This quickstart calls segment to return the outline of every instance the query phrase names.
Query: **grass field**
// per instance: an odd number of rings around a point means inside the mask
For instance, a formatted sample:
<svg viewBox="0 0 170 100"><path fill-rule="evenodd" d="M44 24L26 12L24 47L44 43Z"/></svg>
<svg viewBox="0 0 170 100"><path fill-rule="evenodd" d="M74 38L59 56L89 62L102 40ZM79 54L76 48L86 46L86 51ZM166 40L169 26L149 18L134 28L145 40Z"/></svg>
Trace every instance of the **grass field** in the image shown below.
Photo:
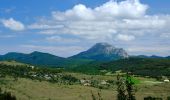
<svg viewBox="0 0 170 100"><path fill-rule="evenodd" d="M16 95L17 99L20 100L92 100L91 95L91 90L97 97L97 93L100 92L102 96L103 100L116 100L116 94L117 96L116 87L115 85L113 88L107 89L102 89L102 90L88 86L76 85L65 85L61 84L51 83L45 81L29 80L31 79L19 78L18 80L14 80L14 79L10 77L5 77L7 78L0 78L0 87L5 91L9 91L14 95ZM167 98L165 97L170 96L170 83L165 83L157 82L155 79L143 78L138 77L137 79L140 80L140 83L135 85L137 92L136 90L136 94L137 100L143 100L144 97L149 96ZM76 76L80 78L84 77L87 78L93 77L95 79L115 79L115 77L111 76L99 76L101 75L95 76L87 75L75 73L69 73Z"/></svg>
<svg viewBox="0 0 170 100"><path fill-rule="evenodd" d="M14 61L0 61L0 64L10 65L14 66L18 66L29 65L27 64L26 64Z"/></svg>

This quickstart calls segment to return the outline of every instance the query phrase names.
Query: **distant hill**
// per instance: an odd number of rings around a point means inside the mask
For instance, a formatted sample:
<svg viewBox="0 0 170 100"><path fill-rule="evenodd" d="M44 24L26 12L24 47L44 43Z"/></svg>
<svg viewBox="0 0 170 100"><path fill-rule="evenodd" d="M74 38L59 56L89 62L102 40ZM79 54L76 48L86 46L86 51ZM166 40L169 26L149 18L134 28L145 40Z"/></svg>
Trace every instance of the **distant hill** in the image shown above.
<svg viewBox="0 0 170 100"><path fill-rule="evenodd" d="M170 59L170 56L165 57L169 59Z"/></svg>
<svg viewBox="0 0 170 100"><path fill-rule="evenodd" d="M98 43L96 44L86 51L80 53L69 58L84 59L90 59L98 61L108 61L120 59L125 58L129 57L128 56L127 52L123 49L121 48L116 48L113 46L107 43Z"/></svg>
<svg viewBox="0 0 170 100"><path fill-rule="evenodd" d="M133 56L131 57L143 58L166 58L168 57L164 57L155 55L149 56L143 55L139 55L137 56Z"/></svg>
<svg viewBox="0 0 170 100"><path fill-rule="evenodd" d="M14 52L10 52L4 55L0 55L0 61L15 61L28 64L40 66L57 67L68 67L73 68L82 65L82 66L93 63L101 63L105 62L114 61L122 59L132 58L154 58L161 59L166 58L170 59L170 56L166 57L156 56L157 55L149 56L142 55L136 56L129 56L127 52L123 49L121 48L117 48L107 43L96 43L95 45L88 49L88 50L75 55L67 58L65 58L57 56L47 53L40 52L36 51L29 54L20 53ZM134 64L134 62L131 63ZM124 60L120 60L122 61Z"/></svg>
<svg viewBox="0 0 170 100"><path fill-rule="evenodd" d="M45 66L60 67L75 67L82 64L86 64L95 61L103 62L104 61L110 61L125 58L129 57L128 56L127 52L124 49L120 48L116 48L113 46L107 43L98 43L96 44L88 50L80 53L74 56L66 58L61 57L53 55L48 53L44 53L36 51L29 54L18 53L16 52L11 52L0 56L0 61L5 60L13 60L24 63L35 65Z"/></svg>
<svg viewBox="0 0 170 100"><path fill-rule="evenodd" d="M29 54L26 54L14 52L6 53L8 54L2 55L0 57L0 61L15 61L24 63L28 64L41 66L56 67L76 67L78 65L82 64L86 64L94 60L86 59L79 59L65 58L59 57L48 53L44 53L36 51Z"/></svg>
<svg viewBox="0 0 170 100"><path fill-rule="evenodd" d="M18 53L14 52L8 53L0 57L1 62L3 60L13 60L24 63L36 65L51 66L60 66L64 63L66 59L61 57L56 56L46 53L39 52L35 51L36 52L33 52L29 54Z"/></svg>

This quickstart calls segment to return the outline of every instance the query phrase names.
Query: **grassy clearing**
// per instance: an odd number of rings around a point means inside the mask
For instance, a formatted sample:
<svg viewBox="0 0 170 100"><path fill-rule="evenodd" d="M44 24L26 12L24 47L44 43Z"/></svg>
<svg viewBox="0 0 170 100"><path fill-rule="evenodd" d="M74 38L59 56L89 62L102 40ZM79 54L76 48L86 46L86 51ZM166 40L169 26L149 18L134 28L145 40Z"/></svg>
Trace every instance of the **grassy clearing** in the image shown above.
<svg viewBox="0 0 170 100"><path fill-rule="evenodd" d="M0 61L0 64L2 64L14 66L24 66L28 64L26 64L14 61Z"/></svg>
<svg viewBox="0 0 170 100"><path fill-rule="evenodd" d="M20 78L16 81L14 81L14 79L10 77L5 77L7 78L0 78L0 81L4 80L3 81L6 83L2 84L0 82L0 87L4 90L12 92L12 94L16 95L17 99L20 100L92 100L91 95L91 90L97 97L97 94L100 90L96 88L86 86L78 85L66 85L51 83L45 81L29 80L31 79ZM149 96L167 98L165 97L170 96L170 83L152 84L148 84L144 81L150 81L154 82L155 80L150 78L146 78L138 77L135 79L140 80L140 83L136 85L136 90L137 88L136 94L137 100L143 100L144 97ZM103 100L116 100L116 94L117 94L116 90L116 86L111 89L103 89L101 90L101 94L103 98ZM93 76L96 79L115 79L115 77L108 76L104 76L96 75L98 76ZM87 78L93 77L90 75L87 75L75 73L69 73L80 78L84 77Z"/></svg>
<svg viewBox="0 0 170 100"><path fill-rule="evenodd" d="M91 98L91 91L93 91L97 96L97 93L99 90L100 89L89 87L77 85L65 85L53 84L48 82L42 81L43 82L28 80L30 79L20 79L17 81L13 81L11 78L11 80L8 84L4 85L2 85L3 89L10 91L14 94L16 95L19 100L30 100L28 99L35 100L50 100L48 99L55 100L90 100ZM109 100L109 98L113 98L111 90L102 90L101 93L103 94L103 98L107 100Z"/></svg>

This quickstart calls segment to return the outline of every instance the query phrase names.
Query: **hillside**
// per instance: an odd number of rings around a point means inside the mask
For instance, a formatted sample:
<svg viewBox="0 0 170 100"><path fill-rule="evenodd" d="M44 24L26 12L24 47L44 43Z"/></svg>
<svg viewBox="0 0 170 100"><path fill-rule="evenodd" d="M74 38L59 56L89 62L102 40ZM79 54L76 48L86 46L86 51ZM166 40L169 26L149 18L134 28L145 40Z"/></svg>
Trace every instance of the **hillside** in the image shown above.
<svg viewBox="0 0 170 100"><path fill-rule="evenodd" d="M130 71L134 73L135 74L149 76L162 76L160 75L170 76L170 59L160 58L128 58L130 59L125 59L109 62L110 63L105 63L101 65L100 66L101 69L105 69L113 71L113 72L119 70L126 71Z"/></svg>
<svg viewBox="0 0 170 100"><path fill-rule="evenodd" d="M35 51L36 52L33 52L29 54L18 53L14 52L8 53L0 57L1 62L3 60L13 60L24 63L36 65L51 66L60 66L64 63L62 62L65 62L65 58L60 57L56 56L46 53L39 52Z"/></svg>
<svg viewBox="0 0 170 100"><path fill-rule="evenodd" d="M86 65L82 65L75 68L71 70L76 71L89 74L104 74L100 72L102 71L100 70L105 70L113 72L120 70L122 70L124 72L130 71L134 73L134 74L148 76L152 76L154 77L163 75L168 76L170 76L170 59L162 58L130 58L126 59L122 59L105 63L90 63Z"/></svg>
<svg viewBox="0 0 170 100"><path fill-rule="evenodd" d="M28 64L40 66L38 67L75 67L79 65L86 64L91 62L94 60L86 59L79 59L65 58L59 57L48 53L44 53L35 51L36 52L33 52L29 54L18 53L14 52L8 53L4 55L0 56L0 61L6 62L10 63L8 62L13 63L10 61L15 61Z"/></svg>
<svg viewBox="0 0 170 100"><path fill-rule="evenodd" d="M97 61L101 62L106 61L110 61L120 59L127 58L128 56L127 52L124 49L120 48L116 48L113 46L107 43L97 43L88 50L80 53L71 57L65 58L53 55L52 54L35 51L29 54L20 53L14 52L10 52L4 55L1 55L0 57L0 61L13 60L24 63L41 66L56 67L75 67L79 65L86 64L91 63L89 62Z"/></svg>
<svg viewBox="0 0 170 100"><path fill-rule="evenodd" d="M26 64L14 61L15 60L10 60L12 61L0 61L0 64L6 65L17 66L24 66L29 64Z"/></svg>

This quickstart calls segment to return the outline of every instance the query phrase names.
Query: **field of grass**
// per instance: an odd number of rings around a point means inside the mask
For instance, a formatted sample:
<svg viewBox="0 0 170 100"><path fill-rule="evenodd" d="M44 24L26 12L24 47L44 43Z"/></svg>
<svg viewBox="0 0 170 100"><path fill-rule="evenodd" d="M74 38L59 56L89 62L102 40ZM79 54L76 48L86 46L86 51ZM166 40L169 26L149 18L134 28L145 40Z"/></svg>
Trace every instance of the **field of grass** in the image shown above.
<svg viewBox="0 0 170 100"><path fill-rule="evenodd" d="M14 61L0 61L0 64L9 65L16 66L20 66L27 65L29 64L26 64Z"/></svg>
<svg viewBox="0 0 170 100"><path fill-rule="evenodd" d="M120 71L116 71L116 73L108 72L104 70L101 70L106 72L106 74L98 75L90 75L79 73L64 71L58 71L58 69L50 69L34 68L36 69L27 68L25 64L20 63L13 61L2 61L4 62L0 62L2 69L1 67L0 74L0 88L4 91L11 92L13 96L14 95L16 96L17 100L92 100L92 93L97 97L98 97L98 93L100 93L103 100L116 100L117 94L117 85L116 87L117 74L121 75L125 75L127 73L123 73ZM162 100L166 100L167 97L170 96L170 83L166 83L162 81L159 81L154 78L144 77L139 76L141 77L135 75L131 78L134 84L135 95L137 100L143 100L143 98L148 96L165 98ZM80 81L76 82L78 81L72 83L72 85L64 84L63 83L63 78L64 76L64 79L76 79ZM80 80L88 80L90 84L90 86L85 86L85 84L80 82L82 81ZM59 82L50 80L51 79L58 79L59 77L60 81ZM102 85L101 84L102 81L108 82L108 84ZM53 77L48 80L49 76L47 75L51 75ZM36 75L38 77L31 77L32 75ZM64 80L64 82L67 81L69 80ZM8 66L3 66L5 65L10 65ZM45 77L48 76L47 78Z"/></svg>
<svg viewBox="0 0 170 100"><path fill-rule="evenodd" d="M100 92L103 99L104 100L116 100L116 94L117 96L116 87L115 85L113 88L107 89L100 89L88 86L84 86L79 84L75 85L66 85L54 83L50 83L46 81L40 81L22 78L18 78L18 80L14 80L12 77L6 77L4 78L0 78L0 87L5 91L9 91L18 98L16 99L19 100L92 100L91 95L91 90L97 97L97 93ZM165 97L170 96L170 83L164 83L158 82L154 79L138 77L135 79L140 80L140 83L135 85L136 89L136 94L137 100L143 100L144 97L149 96L167 98ZM70 73L71 75L76 76L81 79L82 78L88 78L92 77L95 79L103 80L104 79L111 79L115 80L116 78L113 76L99 76L101 75L95 76L87 75L75 73Z"/></svg>

